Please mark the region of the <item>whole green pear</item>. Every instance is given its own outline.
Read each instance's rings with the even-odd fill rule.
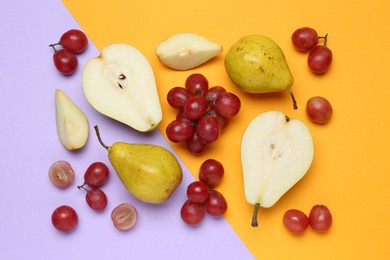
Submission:
[[[170,151],[163,147],[150,144],[133,144],[121,142],[116,142],[110,146],[106,146],[102,141],[97,126],[95,126],[96,133],[101,144],[108,152],[108,157],[112,165],[123,183],[129,192],[135,197],[144,202],[151,203],[162,203],[169,199],[172,194],[180,184],[183,178],[182,169],[176,157]]]
[[[287,90],[291,95],[296,110],[296,103],[291,90],[294,79],[290,71],[283,52],[277,43],[270,38],[262,35],[246,35],[233,44],[226,55],[224,64],[227,74],[234,84],[243,91],[251,93],[256,93],[279,92]]]

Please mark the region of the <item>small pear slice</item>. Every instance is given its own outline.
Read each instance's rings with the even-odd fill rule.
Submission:
[[[89,130],[89,126],[88,121],[85,115],[75,103],[66,95],[64,91],[57,89],[55,92],[56,118],[56,123],[58,136],[62,144],[69,150],[74,150],[82,148],[85,145],[88,138]]]
[[[269,111],[259,115],[249,123],[244,132],[241,143],[241,158],[244,182],[245,196],[248,203],[255,205],[255,209],[254,220],[251,226],[257,226],[256,214],[259,206],[266,208],[273,206],[281,197],[305,175],[310,167],[314,156],[314,147],[312,137],[310,132],[306,125],[299,119],[290,119],[284,113],[277,111]]]
[[[89,60],[86,64],[83,70],[82,80],[83,90],[88,102],[99,112],[109,117],[125,124],[141,132],[146,132],[154,130],[162,120],[162,112],[157,89],[154,73],[150,64],[146,57],[137,49],[127,44],[121,43],[114,43],[103,48],[100,55]]]
[[[178,70],[186,70],[191,69],[197,67],[211,59],[221,53],[223,49],[221,45],[217,43],[211,41],[207,39],[202,36],[192,33],[178,33],[163,41],[158,44],[156,48],[156,53],[161,62],[168,67]]]

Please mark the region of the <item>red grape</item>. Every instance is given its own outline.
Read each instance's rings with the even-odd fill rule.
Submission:
[[[183,110],[187,118],[191,120],[195,120],[199,119],[206,113],[208,108],[208,104],[204,96],[190,96],[185,103]]]
[[[58,230],[64,232],[69,232],[71,231],[77,226],[78,222],[78,217],[76,212],[72,207],[65,205],[63,205],[57,208],[56,208],[52,214],[51,219],[53,226]]]
[[[177,119],[168,124],[168,125],[166,129],[166,134],[169,140],[173,142],[178,143],[186,140],[192,137],[192,136],[194,132],[194,128],[192,124],[189,120],[183,119]]]
[[[100,189],[98,188],[94,188],[92,189],[87,191],[86,197],[86,201],[87,203],[90,207],[91,208],[95,210],[103,210],[106,208],[107,204],[107,198],[106,194]]]
[[[206,201],[208,199],[209,195],[209,190],[208,186],[204,183],[200,181],[195,181],[188,185],[187,190],[187,198],[193,202],[202,203]]]
[[[321,124],[325,124],[329,122],[331,118],[333,113],[333,109],[330,103],[326,98],[320,96],[316,96],[311,98],[307,101],[306,108],[306,112],[310,120],[316,123]]]
[[[213,105],[217,96],[222,93],[225,93],[226,91],[226,89],[220,86],[214,86],[209,89],[205,96],[207,101],[210,105]]]
[[[327,231],[330,227],[332,223],[332,217],[331,213],[328,208],[324,205],[322,205],[316,204],[311,210],[309,216],[309,223],[312,229],[319,232],[323,232]]]
[[[309,52],[308,59],[308,65],[311,71],[317,74],[322,74],[326,72],[329,68],[331,64],[332,60],[332,51],[325,45],[321,45],[323,46],[317,46]]]
[[[78,64],[78,60],[76,56],[72,53],[69,51],[65,49],[60,49],[62,50],[55,50],[53,57],[53,61],[58,71],[65,75],[70,75],[74,73]]]
[[[209,87],[208,82],[208,81],[205,76],[201,74],[196,73],[189,76],[188,76],[185,82],[185,88],[189,90],[189,92],[193,95],[202,95],[202,96],[206,95],[207,92]]]
[[[226,128],[227,127],[229,123],[229,119],[218,114],[215,109],[212,109],[206,112],[206,116],[211,116],[216,118],[218,122],[221,129],[221,130]]]
[[[174,108],[179,110],[183,110],[184,106],[185,103],[188,98],[191,97],[191,93],[186,88],[180,87],[174,87],[168,92],[167,96],[167,100],[170,106]]]
[[[68,50],[73,53],[76,54],[83,52],[87,47],[88,43],[88,40],[85,34],[81,31],[77,29],[71,29],[66,32],[61,36],[59,44],[61,44],[63,48]]]
[[[292,39],[293,44],[296,49],[302,52],[307,52],[314,48],[318,43],[318,41],[319,37],[317,33],[314,29],[307,27],[303,27],[298,29],[292,34],[291,40]]]
[[[215,187],[221,182],[222,178],[224,175],[224,168],[222,164],[218,161],[214,159],[208,159],[202,163],[199,170],[198,174],[199,180],[206,184],[210,189]]]
[[[214,103],[214,107],[217,113],[223,117],[230,118],[231,118],[238,114],[239,110],[240,110],[241,104],[240,99],[234,93],[228,92],[224,92],[226,93],[222,93],[216,97],[216,99]]]
[[[195,129],[196,132],[201,141],[205,143],[205,144],[209,144],[217,140],[219,136],[220,132],[220,127],[218,122],[216,118],[211,116],[203,116],[197,123]]]
[[[186,141],[186,149],[195,154],[200,154],[205,151],[206,146],[198,136],[196,132],[195,132],[191,138]]]
[[[295,234],[300,234],[304,232],[308,227],[309,226],[309,222],[308,218],[305,213],[299,210],[295,209],[291,209],[287,211],[286,211],[283,217],[283,223],[287,229],[291,232]]]
[[[71,184],[73,183],[74,179],[74,171],[69,163],[65,161],[55,161],[49,169],[49,176],[50,180],[53,184],[59,188],[66,188]]]
[[[128,230],[134,226],[137,220],[137,212],[136,210],[131,204],[127,203],[123,203],[115,207],[111,213],[111,218],[115,227],[119,230],[123,231]]]
[[[226,212],[227,208],[227,204],[226,200],[223,195],[219,192],[215,190],[210,190],[209,193],[209,197],[207,201],[205,202],[205,206],[206,210],[209,215],[217,217],[221,216]]]
[[[107,166],[107,165],[102,162],[93,162],[87,169],[84,175],[84,179],[85,183],[92,187],[99,187],[103,185],[107,180],[109,175],[109,170]]]
[[[206,212],[204,205],[201,203],[192,202],[191,200],[187,200],[183,205],[180,212],[181,217],[184,222],[189,225],[195,225],[200,224],[203,219],[204,219]]]

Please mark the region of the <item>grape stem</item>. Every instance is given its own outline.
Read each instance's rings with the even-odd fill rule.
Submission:
[[[109,148],[109,146],[105,145],[101,138],[99,130],[97,125],[94,126],[94,127],[98,140],[103,147],[108,150]]]
[[[325,34],[325,36],[320,36],[317,38],[324,39],[324,43],[323,46],[326,46],[327,42],[327,40],[328,34]]]
[[[252,221],[251,223],[252,227],[256,227],[258,226],[258,222],[257,218],[259,207],[260,209],[260,204],[258,203],[256,203],[254,209],[253,215],[252,217]]]
[[[292,99],[293,105],[294,110],[298,109],[297,103],[292,91],[290,87],[288,87],[288,91]]]

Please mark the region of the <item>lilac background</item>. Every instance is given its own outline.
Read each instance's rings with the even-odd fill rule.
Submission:
[[[0,65],[1,70],[0,79],[0,117],[1,121],[0,136],[1,152],[0,195],[0,259],[192,259],[253,259],[252,255],[225,220],[206,217],[203,223],[195,228],[188,227],[181,221],[179,213],[181,206],[185,199],[185,189],[194,178],[183,164],[184,176],[183,183],[167,203],[160,205],[150,205],[139,201],[129,195],[110,166],[112,175],[103,189],[108,194],[109,202],[107,209],[101,213],[94,212],[86,205],[83,192],[75,187],[82,183],[84,170],[94,161],[103,161],[109,165],[106,152],[96,140],[92,126],[98,124],[103,138],[107,144],[117,141],[152,143],[162,145],[170,149],[169,145],[158,131],[148,134],[140,134],[127,127],[97,113],[87,102],[82,92],[81,83],[81,70],[86,61],[91,57],[99,55],[91,40],[86,52],[78,56],[79,60],[78,72],[70,77],[65,77],[56,71],[52,59],[52,51],[47,44],[57,42],[62,32],[79,26],[69,12],[59,0],[42,0],[38,1],[20,0],[2,1],[0,9],[0,48],[1,52]],[[90,137],[85,148],[78,152],[69,152],[59,142],[56,131],[55,120],[54,91],[58,88],[63,89],[88,117],[91,126]],[[63,234],[54,229],[50,219],[52,211],[61,204],[68,204],[75,208],[79,216],[79,227],[71,234]],[[120,232],[113,227],[110,217],[111,210],[121,202],[129,202],[137,208],[139,216],[136,226],[129,232]],[[71,163],[76,173],[76,180],[72,187],[65,190],[58,189],[50,183],[47,173],[50,165],[57,160],[65,160]]]

